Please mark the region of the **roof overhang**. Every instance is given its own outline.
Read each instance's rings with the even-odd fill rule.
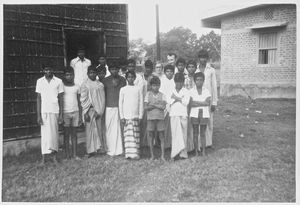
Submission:
[[[285,21],[283,22],[270,22],[255,24],[249,27],[246,27],[246,29],[250,29],[254,30],[258,29],[271,28],[279,27],[283,27],[287,26],[288,23]]]
[[[256,9],[272,6],[277,5],[289,5],[287,4],[258,4],[260,5],[256,5],[232,11],[223,13],[209,17],[201,19],[201,23],[203,27],[214,28],[220,29],[221,27],[221,21],[226,17],[238,14],[244,12],[250,11]]]

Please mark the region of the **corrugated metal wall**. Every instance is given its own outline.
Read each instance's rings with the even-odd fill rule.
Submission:
[[[19,138],[25,135],[29,135],[39,130],[36,121],[36,97],[35,88],[36,80],[42,76],[41,71],[42,64],[52,64],[58,77],[63,69],[65,58],[64,53],[65,43],[63,39],[63,30],[68,29],[79,29],[82,31],[101,31],[106,41],[106,53],[108,61],[117,59],[120,57],[127,57],[128,43],[128,28],[127,5],[121,4],[99,4],[95,5],[4,5],[4,78],[3,117],[4,139]]]

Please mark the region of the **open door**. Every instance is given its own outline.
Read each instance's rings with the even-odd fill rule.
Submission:
[[[72,59],[77,57],[77,51],[78,47],[82,45],[83,46],[85,47],[86,53],[85,57],[91,60],[93,65],[94,64],[98,64],[97,59],[100,54],[104,54],[106,53],[106,49],[105,47],[106,45],[104,32],[97,30],[85,30],[70,28],[63,28],[62,33],[63,31],[64,51],[65,65],[69,65]]]

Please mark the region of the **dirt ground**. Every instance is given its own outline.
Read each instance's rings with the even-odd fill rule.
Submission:
[[[127,161],[122,156],[112,157],[101,155],[79,161],[72,160],[60,162],[57,166],[50,162],[43,167],[36,166],[41,158],[40,150],[33,150],[18,157],[7,157],[3,159],[2,194],[2,201],[33,201],[37,202],[54,201],[64,201],[69,202],[76,201],[113,202],[117,201],[124,202],[224,202],[295,202],[296,193],[295,170],[295,142],[296,108],[295,100],[280,100],[276,99],[258,100],[253,105],[248,99],[240,97],[232,97],[230,98],[221,98],[215,116],[214,128],[213,149],[209,149],[206,157],[195,157],[193,153],[189,153],[189,159],[172,162],[163,162],[159,160],[150,161],[148,148],[142,148],[142,159],[138,161]],[[84,144],[80,144],[79,155],[84,156]],[[156,156],[160,155],[159,148],[155,148]],[[166,149],[168,158],[170,154],[170,149]],[[58,155],[62,159],[62,152]]]

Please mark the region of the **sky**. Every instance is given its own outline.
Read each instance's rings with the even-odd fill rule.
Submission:
[[[203,18],[230,11],[257,4],[268,3],[291,3],[297,1],[283,1],[275,0],[271,1],[265,0],[261,1],[257,0],[248,1],[234,0],[208,0],[206,1],[200,0],[131,0],[128,3],[128,13],[129,35],[130,40],[139,38],[143,38],[146,43],[154,43],[156,36],[156,27],[155,4],[158,4],[159,8],[159,27],[160,31],[165,33],[172,29],[172,28],[181,26],[185,28],[189,28],[193,32],[199,37],[203,34],[209,33],[212,29],[210,28],[203,28],[201,25],[201,19]],[[221,33],[220,29],[213,29],[217,33]]]

